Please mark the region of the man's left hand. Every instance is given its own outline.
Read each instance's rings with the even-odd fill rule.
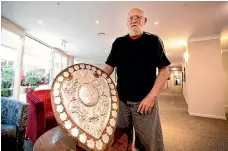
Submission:
[[[139,112],[143,115],[146,115],[151,113],[154,105],[154,103],[156,99],[156,97],[148,96],[146,96],[141,102],[139,105],[137,112]]]

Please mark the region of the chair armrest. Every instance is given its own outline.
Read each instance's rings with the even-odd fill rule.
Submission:
[[[43,112],[44,112],[45,108],[44,110],[44,103],[40,98],[36,97],[33,93],[33,91],[31,91],[27,93],[26,98],[28,104],[30,104],[30,108],[32,106],[36,109],[36,113]]]
[[[26,98],[28,104],[29,102],[29,115],[27,125],[26,134],[34,143],[36,139],[45,132],[45,121],[44,104],[42,100],[41,100],[33,94],[33,91],[31,91],[27,93]]]
[[[4,98],[1,98],[1,102],[2,118],[1,123],[4,124],[9,124],[17,126],[16,139],[17,144],[16,145],[16,150],[18,151],[22,151],[23,149],[24,140],[26,127],[27,123],[29,107],[29,104],[16,100],[2,97]]]
[[[26,128],[26,124],[28,116],[29,104],[16,100],[2,97],[1,100],[1,108],[2,118],[1,123],[4,124],[10,124],[15,125],[19,128],[17,129],[24,129]]]

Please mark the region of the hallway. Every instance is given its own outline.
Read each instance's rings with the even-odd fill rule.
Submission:
[[[160,113],[162,125],[163,130],[164,140],[166,151],[228,151],[228,122],[223,120],[219,120],[206,118],[196,117],[188,115],[187,106],[184,99],[180,86],[176,86],[164,90],[160,93],[159,100]]]

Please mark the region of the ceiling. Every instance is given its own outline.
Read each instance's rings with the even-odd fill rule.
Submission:
[[[145,31],[146,31],[159,35],[164,42],[165,48],[169,58],[171,61],[173,66],[177,66],[181,64],[183,57],[183,53],[185,50],[186,40],[192,37],[199,37],[217,35],[225,33],[228,33],[228,2],[149,2],[124,1],[108,2],[89,2],[85,1],[67,2],[21,2],[2,2],[2,16],[23,28],[29,34],[54,47],[62,49],[69,55],[76,56],[79,60],[97,62],[101,63],[105,61],[110,51],[111,45],[115,38],[127,33],[126,20],[128,10],[135,7],[143,8],[148,21],[145,27]],[[63,38],[67,43],[65,49],[61,45],[61,41]],[[106,36],[96,36],[100,32],[104,32]],[[99,20],[99,24],[95,24],[97,20]],[[42,24],[37,22],[42,20]],[[157,20],[158,24],[154,25]]]

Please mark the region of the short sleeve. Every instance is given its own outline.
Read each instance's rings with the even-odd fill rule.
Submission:
[[[105,63],[113,67],[113,68],[117,66],[118,56],[117,52],[118,50],[118,46],[117,39],[113,42],[112,46],[111,51]]]
[[[157,64],[156,65],[158,68],[166,66],[169,66],[171,64],[166,55],[165,52],[164,46],[162,40],[158,37],[157,36],[158,47],[157,60]]]

